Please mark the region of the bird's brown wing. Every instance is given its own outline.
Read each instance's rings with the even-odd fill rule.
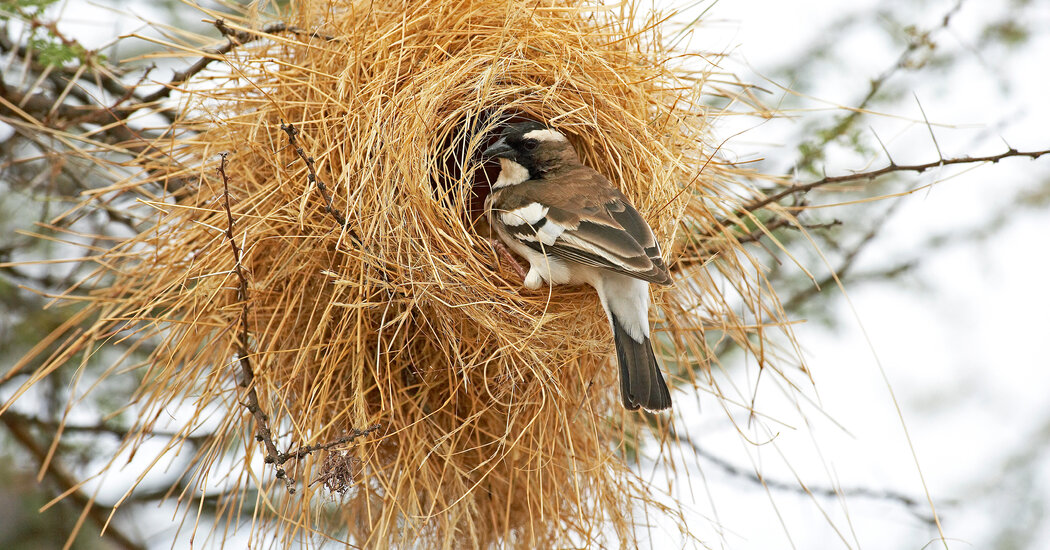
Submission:
[[[533,249],[559,258],[620,273],[656,284],[669,285],[672,281],[660,254],[660,248],[650,227],[622,193],[596,172],[582,165],[577,169],[558,175],[557,183],[538,181],[521,184],[508,197],[502,219],[507,222],[504,229],[508,234]]]

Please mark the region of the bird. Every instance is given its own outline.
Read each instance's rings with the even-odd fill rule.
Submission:
[[[588,284],[596,290],[612,330],[619,369],[620,392],[623,405],[628,410],[662,411],[671,407],[671,397],[652,350],[649,321],[649,284],[668,285],[673,284],[652,229],[619,188],[598,172],[582,163],[566,135],[539,122],[530,120],[506,125],[498,139],[481,154],[484,161],[499,159],[500,171],[485,202],[485,216],[499,240],[530,264],[527,273],[519,266],[525,288],[536,290],[543,284]]]

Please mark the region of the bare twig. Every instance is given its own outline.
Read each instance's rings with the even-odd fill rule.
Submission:
[[[807,486],[800,481],[796,484],[770,479],[756,471],[749,471],[707,451],[689,437],[675,431],[671,436],[680,443],[690,448],[699,456],[720,469],[727,474],[774,490],[832,498],[863,498],[895,502],[907,508],[916,518],[930,525],[934,524],[934,518],[919,513],[918,508],[926,502],[905,494],[889,490],[880,490],[863,487],[837,487]]]
[[[224,205],[228,223],[226,233],[234,258],[234,272],[238,278],[237,299],[241,305],[238,350],[237,354],[241,375],[240,386],[246,388],[246,408],[254,417],[256,430],[255,437],[257,441],[262,442],[266,450],[265,463],[275,463],[275,476],[279,479],[284,479],[290,491],[294,491],[293,482],[286,474],[282,462],[278,462],[278,458],[281,454],[276,445],[269,423],[269,418],[262,410],[254,382],[254,371],[251,364],[249,348],[249,316],[248,283],[242,264],[240,247],[236,243],[234,232],[234,220],[230,206],[229,179],[226,169],[227,153],[222,153],[218,170],[223,182]]]
[[[1014,157],[1027,157],[1031,159],[1037,159],[1044,155],[1050,154],[1050,149],[1031,151],[1021,151],[1011,148],[1000,154],[978,157],[971,157],[967,156],[940,160],[922,164],[908,165],[899,165],[893,162],[879,169],[836,176],[826,176],[820,179],[807,183],[790,185],[771,195],[751,202],[741,207],[742,211],[753,212],[770,204],[797,193],[804,193],[817,188],[829,185],[866,180],[872,180],[891,173],[902,172],[911,172],[922,173],[927,170],[943,166],[959,164],[988,163],[996,163],[1004,159]]]
[[[185,70],[176,72],[171,79],[160,89],[148,95],[142,99],[142,103],[152,103],[168,97],[173,90],[203,70],[212,62],[220,59],[241,45],[260,40],[266,36],[287,32],[297,35],[303,35],[328,41],[337,41],[334,37],[314,32],[310,33],[298,28],[289,26],[283,22],[274,22],[257,31],[237,30],[230,28],[223,19],[217,19],[212,23],[227,40],[225,44],[214,49],[206,51],[207,55],[201,57]]]
[[[275,477],[284,480],[289,493],[295,493],[294,480],[287,475],[284,465],[291,460],[299,460],[316,451],[327,450],[353,441],[358,438],[376,432],[381,426],[377,424],[365,429],[351,428],[350,433],[332,441],[320,444],[302,446],[295,451],[281,452],[278,448],[269,421],[269,417],[263,412],[254,382],[255,375],[251,362],[251,352],[249,348],[249,312],[248,281],[242,263],[242,250],[236,243],[234,228],[235,222],[230,204],[229,179],[226,168],[228,154],[222,152],[220,164],[217,170],[223,181],[224,208],[227,215],[227,227],[225,235],[230,244],[234,259],[234,273],[238,279],[237,300],[241,305],[238,349],[237,354],[241,377],[239,385],[246,388],[246,408],[253,416],[255,423],[255,439],[263,444],[266,452],[264,462],[275,466]],[[312,157],[307,163],[313,176]],[[288,135],[294,140],[294,131]],[[304,156],[301,149],[297,148],[300,155]]]
[[[381,425],[377,423],[365,429],[361,429],[353,428],[350,434],[341,437],[335,440],[325,443],[305,446],[300,448],[293,452],[279,453],[277,457],[278,462],[282,464],[290,460],[297,459],[301,459],[314,452],[322,450],[330,450],[335,447],[351,442],[360,437],[374,433],[380,429]]]
[[[308,156],[298,143],[297,136],[300,132],[294,128],[293,124],[281,122],[280,129],[287,134],[289,144],[293,149],[298,157],[307,165],[307,180],[312,185],[316,185],[325,201],[325,211],[332,216],[339,225],[346,229],[347,233],[355,243],[361,246],[362,242],[358,235],[349,226],[347,218],[339,209],[334,206],[332,195],[325,183],[317,175],[315,169],[315,161],[312,156]]]

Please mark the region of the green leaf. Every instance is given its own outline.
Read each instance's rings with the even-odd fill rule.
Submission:
[[[14,15],[30,19],[40,15],[49,7],[59,0],[2,0],[0,3],[0,18],[5,20]]]
[[[35,51],[38,62],[43,65],[52,66],[61,66],[73,60],[83,60],[87,54],[84,48],[78,45],[67,45],[53,38],[34,38],[29,41],[29,49]]]

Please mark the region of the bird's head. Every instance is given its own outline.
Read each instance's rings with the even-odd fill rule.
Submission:
[[[529,179],[541,178],[547,173],[567,163],[578,162],[575,150],[563,134],[533,120],[509,125],[497,141],[483,152],[484,160],[499,159],[504,169],[510,168],[519,170],[523,169],[528,172]]]

